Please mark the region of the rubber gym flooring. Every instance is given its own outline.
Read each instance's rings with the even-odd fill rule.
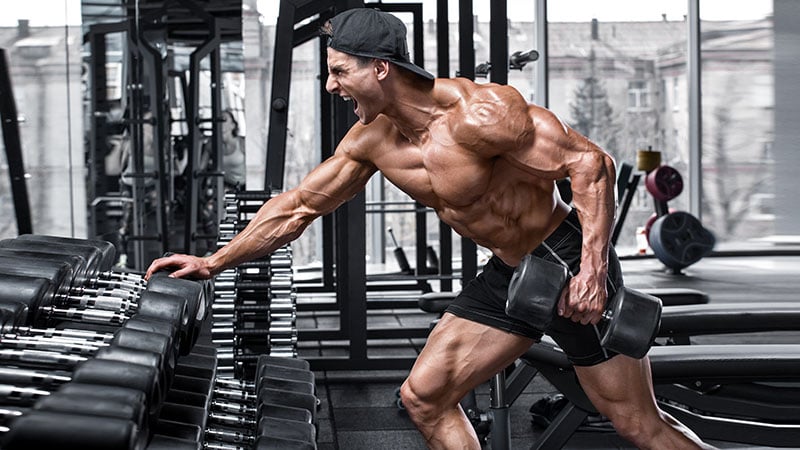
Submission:
[[[364,450],[395,449],[425,449],[426,445],[404,412],[395,406],[395,391],[407,374],[402,371],[328,371],[317,373],[318,391],[322,402],[319,414],[318,441],[319,449]],[[636,288],[693,288],[709,293],[712,303],[763,302],[796,302],[800,291],[800,256],[738,256],[734,257],[709,257],[688,268],[680,275],[667,274],[656,259],[636,259],[623,261],[626,285]],[[549,384],[538,375],[511,407],[512,449],[528,449],[541,431],[532,425],[529,409],[534,402],[555,391]],[[582,432],[574,434],[565,449],[606,449],[635,448],[612,432]],[[697,343],[737,342],[746,343],[797,343],[800,332],[757,333],[696,338]],[[405,323],[429,323],[431,316],[421,312],[397,312],[378,319],[390,324]],[[483,409],[488,409],[489,399],[488,383],[478,389],[478,405]],[[711,441],[720,448],[769,448],[728,442]],[[417,350],[421,342],[412,342],[409,348],[400,348],[393,350],[405,354]],[[491,449],[489,443],[483,448]]]

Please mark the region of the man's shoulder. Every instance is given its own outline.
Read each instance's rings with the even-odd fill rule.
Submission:
[[[339,150],[344,152],[356,159],[367,159],[388,141],[387,139],[397,135],[397,130],[390,120],[384,116],[379,115],[376,119],[365,125],[357,121],[350,129],[346,135],[339,143]]]

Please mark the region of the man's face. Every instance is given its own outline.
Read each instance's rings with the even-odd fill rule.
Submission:
[[[371,123],[380,112],[380,102],[383,96],[378,79],[376,65],[372,62],[362,65],[356,57],[328,47],[327,52],[328,75],[326,90],[332,94],[338,95],[347,101],[352,101],[354,110],[361,123],[366,124]]]

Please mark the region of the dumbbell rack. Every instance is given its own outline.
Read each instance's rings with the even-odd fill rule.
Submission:
[[[218,350],[220,374],[224,376],[239,377],[252,375],[258,356],[263,354],[291,358],[297,356],[296,298],[293,275],[291,247],[287,244],[266,257],[245,263],[221,273],[215,279],[215,297],[212,309],[212,339]],[[248,191],[225,194],[225,213],[220,223],[219,247],[226,245],[244,228],[258,208],[275,193]]]
[[[317,406],[312,373],[304,360],[251,355],[254,375],[247,380],[220,377],[217,351],[204,324],[213,284],[156,276],[145,282],[138,273],[108,272],[116,259],[111,244],[103,242],[33,236],[32,240],[49,244],[37,246],[21,237],[3,246],[4,260],[14,260],[0,272],[0,449],[40,448],[167,449],[198,448],[218,449],[283,448],[315,449],[316,430],[313,419]],[[276,275],[292,269],[283,254],[269,266]],[[291,298],[291,278],[273,290]],[[62,245],[63,254],[51,253],[55,245]],[[39,254],[38,264],[30,264],[31,254]],[[13,274],[15,269],[31,271],[27,275]],[[277,349],[280,342],[267,342]],[[59,310],[59,315],[41,312]],[[11,249],[21,247],[19,256]]]

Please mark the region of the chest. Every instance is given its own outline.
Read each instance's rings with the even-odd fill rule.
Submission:
[[[452,140],[448,133],[431,133],[421,143],[416,144],[406,141],[399,145],[390,157],[386,158],[379,167],[387,179],[414,198],[423,203],[438,209],[447,206],[466,206],[474,203],[490,189],[498,161],[493,158],[484,158]]]

